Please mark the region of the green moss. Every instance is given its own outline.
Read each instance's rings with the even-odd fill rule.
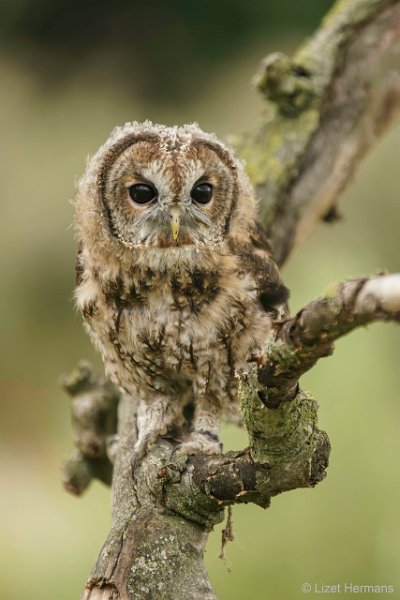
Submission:
[[[309,445],[311,438],[317,430],[317,403],[310,394],[300,391],[293,401],[281,404],[277,409],[267,409],[258,397],[258,392],[262,390],[265,395],[269,392],[258,383],[254,370],[246,382],[242,383],[240,391],[241,397],[241,405],[248,434],[252,457],[256,462],[267,463],[273,458],[276,464],[276,457],[281,456],[281,462],[288,462],[290,457],[298,454]]]
[[[264,122],[255,135],[250,135],[240,139],[237,144],[238,152],[245,161],[248,173],[254,185],[262,189],[262,195],[265,200],[264,211],[265,225],[272,221],[274,214],[271,207],[282,200],[282,196],[292,179],[313,135],[320,123],[320,111],[327,87],[331,84],[334,72],[340,67],[345,43],[354,36],[354,31],[381,9],[392,4],[394,0],[343,0],[334,6],[316,35],[302,45],[292,59],[276,52],[264,60],[256,77],[256,84],[267,99]]]
[[[290,117],[295,117],[307,108],[313,100],[315,94],[312,81],[309,77],[307,72],[294,63],[284,54],[278,52],[270,55],[262,61],[260,68],[255,78],[255,84],[265,97],[275,103],[280,113],[285,116]]]
[[[340,283],[341,282],[333,282],[327,286],[322,295],[323,296],[329,299],[330,298],[336,297]]]
[[[322,29],[337,27],[338,23],[346,22],[346,34],[351,33],[351,25],[356,26],[375,15],[377,11],[394,3],[395,0],[338,0],[324,18],[322,22]]]
[[[314,107],[301,113],[295,121],[289,117],[280,114],[275,119],[264,126],[262,136],[252,139],[248,139],[244,146],[239,148],[239,153],[246,163],[246,169],[254,185],[258,186],[265,185],[267,180],[269,185],[282,189],[286,187],[293,174],[292,170],[294,166],[298,164],[300,158],[304,153],[310,138],[318,126],[320,117],[318,109]]]
[[[174,514],[179,515],[205,529],[210,530],[217,524],[223,521],[224,515],[224,507],[217,505],[215,501],[204,494],[203,488],[198,487],[192,483],[189,488],[187,473],[187,456],[176,457],[171,463],[171,446],[166,443],[154,449],[147,459],[151,467],[152,477],[147,477],[141,493],[146,496],[147,487],[151,482],[151,502],[155,498],[158,505]]]

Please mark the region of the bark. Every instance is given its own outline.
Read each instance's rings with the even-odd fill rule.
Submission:
[[[64,389],[72,398],[71,405],[73,432],[73,439],[76,450],[62,466],[63,482],[67,491],[79,496],[87,487],[93,478],[97,478],[107,485],[111,484],[113,468],[112,464],[116,447],[115,443],[117,430],[117,409],[120,398],[120,393],[106,378],[94,375],[89,364],[83,361],[78,366],[68,377],[64,377],[61,382]]]
[[[64,465],[64,484],[70,492],[81,494],[94,477],[110,484],[112,471],[112,527],[83,592],[83,600],[136,599],[216,599],[202,561],[209,530],[224,518],[224,507],[250,501],[266,509],[275,495],[300,487],[312,487],[324,478],[330,450],[328,436],[317,428],[317,402],[299,389],[298,378],[318,360],[332,352],[334,340],[353,329],[378,319],[400,321],[400,275],[357,279],[345,282],[308,305],[294,317],[276,324],[267,346],[264,364],[251,364],[241,381],[242,412],[249,439],[248,448],[216,457],[199,456],[175,458],[173,452],[176,442],[172,437],[161,438],[132,475],[130,459],[136,436],[136,400],[121,395],[106,381],[93,375],[87,365],[83,365],[63,383],[71,396],[76,451]],[[266,113],[257,131],[235,139],[238,152],[244,158],[260,198],[260,213],[280,265],[321,219],[334,219],[337,197],[348,182],[360,159],[390,124],[400,109],[400,3],[392,0],[342,0],[337,3],[314,36],[291,59],[276,53],[263,61],[256,82],[266,99]]]
[[[267,99],[265,117],[256,131],[237,139],[236,144],[239,153],[246,161],[248,171],[258,192],[261,217],[279,264],[284,262],[294,247],[310,234],[320,219],[335,220],[337,198],[351,178],[358,164],[367,151],[393,122],[400,110],[400,3],[396,0],[342,0],[337,2],[313,37],[302,46],[291,59],[279,53],[267,57],[262,63],[255,79],[257,87]]]
[[[297,389],[299,377],[312,368],[319,358],[332,354],[334,341],[357,327],[365,326],[376,320],[400,322],[400,273],[370,278],[351,279],[334,286],[327,294],[305,306],[299,313],[275,330],[274,334],[268,341],[266,351],[267,360],[265,365],[260,368],[258,373],[259,381],[267,387],[263,397],[264,405],[274,408],[281,403],[292,399]]]
[[[224,507],[235,503],[252,502],[264,508],[269,507],[271,497],[286,491],[300,487],[312,487],[324,478],[330,447],[326,434],[317,429],[317,404],[312,398],[299,390],[295,400],[271,411],[265,408],[258,396],[257,370],[255,366],[243,382],[242,397],[244,416],[251,435],[249,448],[239,452],[231,452],[215,457],[199,456],[174,460],[173,451],[176,441],[163,438],[146,457],[133,478],[130,461],[136,434],[135,403],[127,396],[122,397],[119,404],[120,442],[114,470],[113,487],[112,527],[81,597],[85,600],[123,598],[139,600],[151,598],[174,599],[216,599],[202,561],[209,530],[224,518]],[[78,405],[82,396],[78,387],[74,406]]]

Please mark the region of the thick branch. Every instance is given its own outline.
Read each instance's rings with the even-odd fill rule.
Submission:
[[[160,439],[135,473],[136,482],[132,478],[131,459],[136,437],[136,403],[133,397],[122,396],[119,406],[119,445],[116,459],[112,490],[112,526],[83,592],[82,600],[144,600],[153,599],[177,600],[181,598],[187,600],[216,600],[203,561],[203,555],[207,539],[207,528],[166,509],[158,475],[166,460],[170,458],[172,449],[169,443]],[[222,518],[221,511],[214,523]]]
[[[161,505],[208,529],[219,519],[221,506],[234,503],[253,502],[265,507],[269,505],[270,497],[293,488],[313,485],[323,478],[328,456],[329,445],[325,434],[319,431],[316,424],[316,406],[314,401],[298,389],[298,378],[313,366],[318,359],[331,353],[333,342],[353,329],[378,320],[391,320],[400,322],[400,274],[348,280],[337,285],[324,296],[308,304],[295,316],[279,326],[267,346],[267,363],[258,370],[252,368],[241,384],[242,407],[250,443],[249,448],[238,452],[231,452],[219,457],[196,457],[179,463],[169,460],[175,443],[165,439],[150,461],[152,471],[157,466],[152,493],[158,497]],[[85,365],[87,377],[92,384],[84,397],[79,387],[74,388],[73,406],[94,405],[103,382],[90,373]],[[133,446],[134,426],[130,425],[127,433],[122,432],[122,440],[129,434],[129,443],[124,449],[120,448],[120,460],[130,463],[125,454]],[[131,480],[129,463],[124,467],[125,479]],[[115,507],[120,506],[121,498],[119,494]],[[83,440],[88,437],[83,427]],[[152,477],[146,476],[147,484]],[[288,405],[284,400],[292,400]]]
[[[112,470],[112,465],[114,461],[117,426],[117,409],[120,398],[120,392],[105,378],[94,375],[89,364],[83,360],[72,373],[62,379],[61,384],[71,398],[71,406],[73,433],[73,439],[76,449],[69,459],[65,461],[62,468],[64,486],[70,492],[79,496],[88,486],[93,478],[98,479],[109,485],[111,484]]]
[[[242,405],[250,444],[249,448],[238,452],[230,452],[217,457],[202,456],[190,457],[187,464],[179,465],[169,463],[157,473],[163,484],[163,501],[169,509],[208,527],[212,526],[222,507],[231,504],[252,502],[264,508],[269,507],[271,497],[299,487],[312,487],[324,478],[328,461],[330,446],[326,434],[317,428],[317,404],[313,398],[299,390],[293,402],[284,404],[277,410],[268,410],[259,399],[256,374],[252,373],[242,385]]]
[[[257,79],[257,85],[267,99],[267,109],[264,121],[255,133],[246,135],[237,141],[238,152],[246,161],[248,171],[257,189],[261,202],[261,218],[272,244],[278,262],[282,264],[294,246],[302,241],[314,228],[320,219],[334,219],[336,198],[347,184],[360,160],[398,115],[400,108],[400,3],[393,0],[342,0],[335,5],[313,37],[290,59],[280,54],[271,55],[263,61]]]
[[[271,496],[300,487],[312,487],[324,478],[330,450],[328,437],[317,428],[317,404],[310,396],[299,391],[293,402],[283,404],[276,410],[269,410],[261,402],[258,393],[257,371],[254,366],[242,385],[241,395],[245,420],[248,428],[250,447],[244,450],[214,457],[201,455],[174,460],[173,451],[178,441],[171,439],[160,439],[145,458],[136,474],[136,484],[132,477],[130,460],[136,437],[136,406],[133,398],[123,396],[119,403],[119,442],[113,481],[113,510],[112,527],[81,597],[85,600],[97,600],[164,598],[168,600],[187,599],[216,600],[202,562],[208,531],[224,517],[224,505],[252,502],[264,508],[269,507]],[[83,393],[79,385],[70,388],[74,411],[80,413],[79,405],[95,406],[104,378],[94,376],[85,364],[84,373],[91,386]],[[87,439],[84,425],[79,431],[75,444],[80,445],[79,438]],[[79,368],[70,379],[78,380]],[[85,424],[91,428],[90,420]]]
[[[312,368],[318,359],[332,353],[334,341],[357,327],[364,326],[376,320],[395,321],[400,322],[400,273],[370,278],[351,279],[337,285],[324,296],[308,304],[295,316],[282,324],[268,342],[267,349],[267,364],[260,368],[259,381],[268,388],[263,397],[264,404],[272,408],[281,402],[292,399],[297,387],[300,376]]]

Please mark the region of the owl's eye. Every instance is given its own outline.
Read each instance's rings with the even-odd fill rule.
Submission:
[[[211,201],[213,194],[213,186],[208,183],[199,183],[193,187],[191,193],[191,197],[196,203],[204,205],[209,203]]]
[[[157,197],[157,193],[156,189],[152,186],[147,184],[139,183],[140,184],[135,184],[129,187],[129,193],[130,197],[135,204],[142,205],[146,204],[153,201]]]

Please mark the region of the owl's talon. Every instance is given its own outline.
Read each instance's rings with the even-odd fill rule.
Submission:
[[[220,455],[223,451],[223,445],[219,440],[217,435],[211,432],[203,430],[193,432],[191,440],[183,443],[175,447],[170,458],[200,454],[213,455]]]

